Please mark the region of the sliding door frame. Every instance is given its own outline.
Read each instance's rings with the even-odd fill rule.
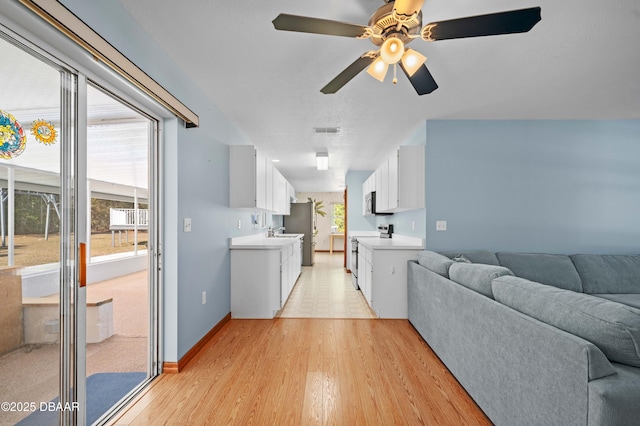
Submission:
[[[69,120],[69,127],[62,133],[61,187],[62,216],[72,215],[61,222],[61,237],[64,231],[69,238],[61,238],[60,295],[60,328],[61,334],[60,373],[60,402],[79,409],[60,411],[60,424],[84,424],[86,419],[86,315],[86,289],[79,287],[78,243],[87,241],[88,201],[86,156],[87,152],[87,84],[93,84],[117,97],[150,119],[149,154],[149,198],[150,222],[148,246],[149,298],[149,339],[148,378],[130,393],[127,399],[97,421],[101,424],[125,405],[161,373],[163,356],[163,291],[162,251],[163,231],[163,145],[163,119],[174,119],[171,113],[100,63],[95,62],[77,47],[69,44],[50,29],[40,28],[36,35],[31,31],[34,17],[23,11],[16,11],[8,6],[7,13],[0,17],[0,30],[31,53],[56,66],[61,70],[62,95],[72,106],[61,118],[61,125]],[[42,21],[37,21],[38,26],[47,27]],[[55,47],[49,44],[53,40]],[[73,92],[68,91],[73,85]]]

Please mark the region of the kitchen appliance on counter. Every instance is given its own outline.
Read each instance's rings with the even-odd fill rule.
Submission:
[[[315,254],[315,239],[313,233],[313,225],[314,203],[308,202],[304,203],[291,203],[290,215],[284,217],[284,222],[283,224],[286,229],[287,233],[298,234],[304,234],[302,242],[302,266],[313,266]]]
[[[380,224],[382,225],[378,225],[377,229],[380,234],[380,238],[392,238],[393,230],[393,224]]]

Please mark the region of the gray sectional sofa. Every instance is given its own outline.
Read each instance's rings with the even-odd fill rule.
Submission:
[[[408,316],[411,323],[490,419],[497,425],[640,425],[640,256],[584,255],[563,255],[478,251],[437,253],[426,251],[408,264]]]

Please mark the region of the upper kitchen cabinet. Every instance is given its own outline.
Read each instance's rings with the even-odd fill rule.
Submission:
[[[258,152],[254,146],[248,145],[230,146],[230,207],[235,208],[257,208],[266,209],[266,170],[267,164],[265,156]]]
[[[389,213],[424,208],[425,204],[425,156],[424,145],[402,146],[375,171],[376,212]]]
[[[272,162],[252,145],[232,145],[230,149],[230,208],[257,208],[283,215],[289,214],[290,193],[295,191],[278,170],[273,166]]]
[[[290,208],[289,209],[290,202],[288,194],[288,183],[282,174],[275,168],[273,168],[273,209],[275,214],[282,215],[288,215]]]

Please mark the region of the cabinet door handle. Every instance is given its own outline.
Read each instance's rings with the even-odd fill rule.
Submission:
[[[86,243],[79,243],[79,254],[78,252],[79,260],[79,287],[81,288],[86,286]]]

